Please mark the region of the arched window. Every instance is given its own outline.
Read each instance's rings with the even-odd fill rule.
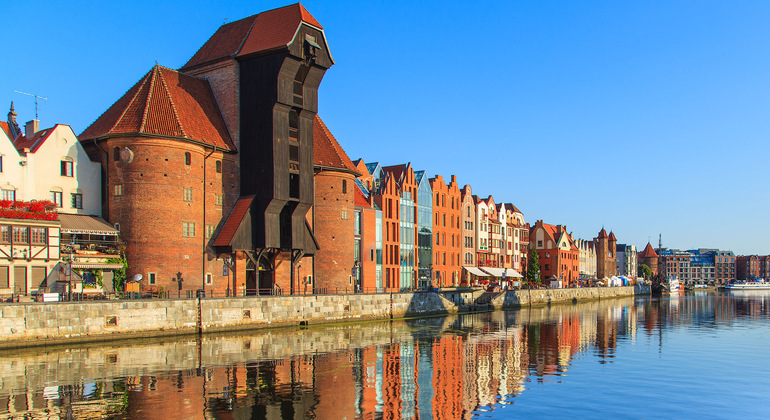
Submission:
[[[342,193],[345,194],[346,194],[347,190],[346,181],[344,178],[342,181]]]
[[[114,147],[113,150],[113,161],[117,162],[118,161],[120,160],[120,148],[118,147]]]
[[[185,165],[190,166],[191,164],[191,153],[189,152],[185,152]]]
[[[222,171],[222,164],[220,160],[217,160],[215,163],[215,169],[216,173],[221,173]]]

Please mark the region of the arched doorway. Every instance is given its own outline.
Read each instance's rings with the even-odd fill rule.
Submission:
[[[272,263],[267,255],[263,254],[258,258],[259,266],[257,271],[258,287],[258,293],[261,295],[271,295],[274,291],[274,272]]]

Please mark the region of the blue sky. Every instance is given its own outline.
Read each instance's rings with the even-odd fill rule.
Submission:
[[[770,255],[770,228],[764,219],[770,206],[767,159],[770,154],[770,72],[770,1],[594,1],[419,2],[373,1],[337,2],[302,1],[324,27],[336,65],[326,73],[320,92],[320,114],[351,158],[393,164],[409,161],[432,176],[457,174],[460,184],[470,184],[478,195],[516,204],[528,220],[566,225],[577,237],[592,238],[603,226],[614,231],[620,242],[642,246],[662,233],[664,246],[683,249],[710,247]],[[3,116],[13,99],[21,122],[34,118],[34,99],[13,92],[17,90],[49,97],[39,105],[42,127],[67,122],[79,134],[156,63],[173,68],[181,67],[221,24],[289,3],[285,1],[167,2],[138,0],[133,2],[17,1],[4,5],[0,26],[5,51],[0,62],[0,103]]]

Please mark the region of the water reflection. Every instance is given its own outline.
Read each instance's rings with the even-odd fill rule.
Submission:
[[[196,418],[227,419],[254,418],[279,419],[311,418],[328,419],[466,419],[513,402],[534,382],[559,382],[569,371],[575,358],[591,358],[602,364],[612,364],[620,341],[635,341],[637,333],[660,339],[675,328],[719,329],[747,319],[768,319],[770,293],[754,291],[737,294],[699,294],[660,299],[623,299],[511,311],[388,322],[379,322],[242,333],[115,343],[68,348],[25,349],[0,353],[0,418]]]

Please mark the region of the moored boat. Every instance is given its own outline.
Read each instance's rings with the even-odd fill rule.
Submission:
[[[763,279],[758,281],[743,281],[731,283],[725,286],[725,290],[763,290],[770,289],[770,282],[765,281]]]

